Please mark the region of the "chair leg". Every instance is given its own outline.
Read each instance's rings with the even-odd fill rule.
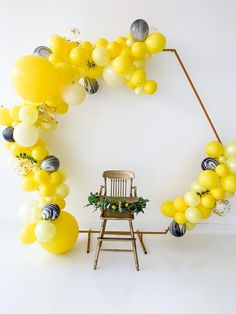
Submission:
[[[133,241],[132,242],[134,257],[135,262],[136,270],[139,271],[139,265],[137,253],[136,243],[134,239]],[[133,239],[135,238],[134,233],[132,221],[129,221],[129,224],[131,236]]]
[[[96,270],[97,265],[100,251],[102,244],[102,240],[98,240],[97,243],[96,251],[94,260],[93,269]],[[105,219],[106,220],[102,220],[99,236],[101,239],[104,235],[104,234],[106,226],[107,220]]]

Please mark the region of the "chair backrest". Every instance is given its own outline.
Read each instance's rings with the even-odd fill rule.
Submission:
[[[107,170],[109,171],[104,171],[103,175],[104,179],[105,194],[106,196],[121,197],[125,197],[132,196],[133,180],[135,178],[135,174],[131,171],[111,170]]]

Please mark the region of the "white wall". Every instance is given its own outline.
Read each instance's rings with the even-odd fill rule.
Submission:
[[[82,228],[94,225],[98,220],[98,214],[94,214],[91,209],[84,209],[88,192],[97,190],[102,180],[101,176],[103,169],[132,169],[138,177],[136,181],[140,195],[150,198],[150,202],[145,214],[138,217],[136,224],[142,229],[166,227],[170,220],[164,218],[160,213],[159,208],[162,200],[172,199],[185,193],[189,185],[197,176],[200,170],[200,163],[204,156],[204,144],[215,138],[174,56],[167,53],[162,53],[151,60],[148,66],[148,75],[159,81],[159,91],[156,95],[136,97],[127,88],[113,89],[101,83],[100,92],[89,97],[80,107],[72,108],[68,114],[59,118],[60,125],[57,131],[46,136],[50,151],[61,159],[63,167],[68,170],[71,193],[68,199],[68,210],[76,214]],[[47,37],[53,33],[65,34],[70,27],[74,26],[80,28],[82,40],[94,40],[99,37],[105,37],[111,40],[122,34],[126,34],[132,21],[137,18],[143,18],[166,35],[168,48],[177,48],[215,124],[223,141],[236,138],[235,116],[236,112],[234,91],[235,87],[236,54],[235,31],[236,24],[235,15],[236,4],[234,0],[200,0],[196,1],[178,0],[114,1],[48,0],[34,1],[26,0],[16,1],[10,0],[6,1],[0,0],[0,104],[10,106],[20,103],[10,84],[10,67],[19,56],[31,53],[36,46],[46,43]],[[7,166],[7,154],[1,140],[0,152],[1,156],[0,169],[1,225],[18,223],[18,207],[21,202],[34,197],[21,191],[19,178]],[[199,226],[196,231],[234,232],[236,220],[235,201],[234,199],[232,212],[225,218],[212,217],[204,228]]]

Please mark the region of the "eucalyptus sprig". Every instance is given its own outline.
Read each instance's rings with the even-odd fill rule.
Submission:
[[[90,206],[94,206],[95,210],[99,209],[100,208],[102,210],[107,209],[111,210],[116,213],[129,212],[137,214],[141,212],[145,212],[142,210],[146,208],[146,203],[150,201],[141,197],[140,197],[137,202],[129,203],[127,202],[126,198],[125,198],[120,201],[111,201],[104,196],[100,196],[98,193],[94,193],[90,192],[90,194],[88,197],[88,204],[84,206],[86,207]]]

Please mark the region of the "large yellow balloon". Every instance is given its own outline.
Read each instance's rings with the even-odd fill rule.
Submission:
[[[78,224],[76,220],[70,213],[63,211],[62,211],[58,219],[57,219],[52,223],[55,225],[56,229],[56,235],[53,240],[46,243],[40,243],[43,248],[47,251],[54,254],[61,254],[66,252],[70,250],[73,246],[77,240],[79,232],[79,228]]]
[[[114,70],[117,74],[128,74],[131,69],[132,65],[130,58],[126,56],[117,56],[113,61],[112,66]]]
[[[20,241],[24,244],[30,244],[36,241],[36,237],[34,232],[35,230],[35,224],[27,224],[22,230],[20,234]]]
[[[29,55],[21,58],[17,60],[13,69],[12,75],[12,79],[13,85],[18,95],[22,98],[29,101],[38,103],[39,102],[43,102],[51,98],[57,92],[59,87],[57,73],[53,65],[45,58],[35,55]]]
[[[228,192],[236,192],[236,176],[232,174],[227,176],[223,178],[222,177],[221,183],[224,190]]]
[[[150,35],[149,35],[145,41],[146,46],[149,53],[157,53],[161,51],[165,48],[166,42],[165,36],[160,33],[155,33]]]

